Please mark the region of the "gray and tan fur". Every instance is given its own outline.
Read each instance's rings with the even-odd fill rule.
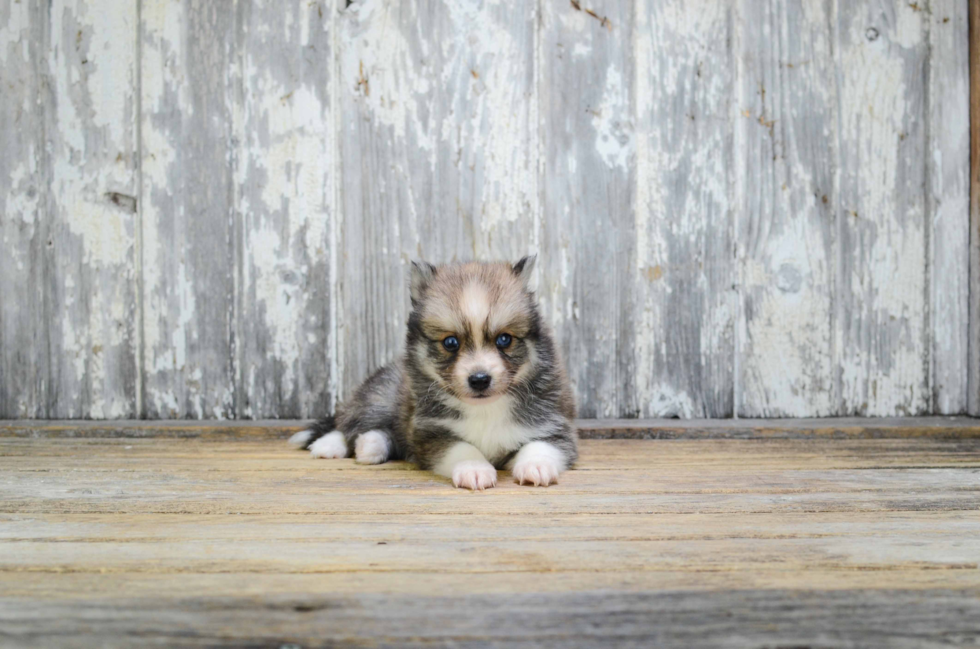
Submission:
[[[465,263],[436,267],[423,261],[412,264],[411,289],[412,310],[409,317],[405,352],[401,359],[378,370],[357,389],[352,399],[339,406],[335,417],[324,417],[308,430],[294,435],[291,441],[319,458],[344,458],[353,450],[357,462],[374,464],[403,458],[452,480],[457,487],[482,490],[496,485],[497,469],[510,469],[517,483],[548,486],[577,460],[574,401],[557,348],[540,315],[534,294],[528,287],[535,257],[526,257],[516,263]]]

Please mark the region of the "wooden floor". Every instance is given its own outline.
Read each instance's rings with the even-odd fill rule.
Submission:
[[[862,647],[977,646],[980,637],[980,438],[670,440],[584,440],[580,467],[552,488],[518,487],[504,474],[498,487],[485,493],[467,493],[403,463],[364,468],[350,460],[316,461],[273,438],[0,438],[0,647],[79,646],[493,646]]]

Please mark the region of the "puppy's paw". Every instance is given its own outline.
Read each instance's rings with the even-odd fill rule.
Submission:
[[[457,463],[453,468],[452,480],[455,487],[473,490],[484,490],[496,486],[497,478],[496,470],[489,462],[478,460],[466,460]]]
[[[372,430],[361,434],[357,438],[355,444],[355,462],[362,464],[378,464],[386,462],[388,460],[390,449],[389,439],[386,433]]]
[[[558,483],[558,477],[560,473],[560,467],[558,463],[548,458],[531,458],[526,461],[515,463],[512,471],[515,481],[519,484],[530,484],[536,486],[547,486]]]
[[[313,458],[334,459],[347,457],[347,445],[346,440],[342,432],[335,430],[315,441],[310,447],[310,451]]]
[[[561,451],[553,445],[543,441],[532,441],[520,449],[513,462],[511,472],[516,482],[520,484],[530,484],[536,486],[548,486],[552,484],[557,484],[559,474],[566,466],[565,457]]]

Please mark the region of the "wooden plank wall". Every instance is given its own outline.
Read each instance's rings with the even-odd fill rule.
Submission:
[[[141,0],[126,7],[110,0],[0,1],[0,418],[306,418],[328,410],[372,370],[398,354],[408,305],[405,284],[409,261],[541,256],[536,281],[547,319],[558,333],[584,417],[770,417],[979,413],[976,286],[971,297],[968,1],[668,0],[605,1],[373,0],[261,1]]]
[[[969,28],[970,128],[971,143],[970,148],[970,274],[969,303],[968,412],[975,416],[980,416],[980,3],[970,2]]]

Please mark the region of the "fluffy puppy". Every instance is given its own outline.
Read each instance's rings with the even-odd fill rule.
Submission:
[[[451,480],[455,486],[480,491],[497,485],[497,469],[510,469],[517,483],[545,486],[558,482],[558,476],[577,460],[577,443],[573,425],[576,406],[555,344],[540,315],[534,294],[527,288],[535,257],[526,257],[515,263],[466,263],[436,267],[425,262],[413,262],[410,287],[412,305],[404,356],[374,373],[356,391],[352,399],[339,406],[335,417],[326,417],[289,440],[318,458],[345,458],[353,448],[357,463],[376,464],[404,458]]]

